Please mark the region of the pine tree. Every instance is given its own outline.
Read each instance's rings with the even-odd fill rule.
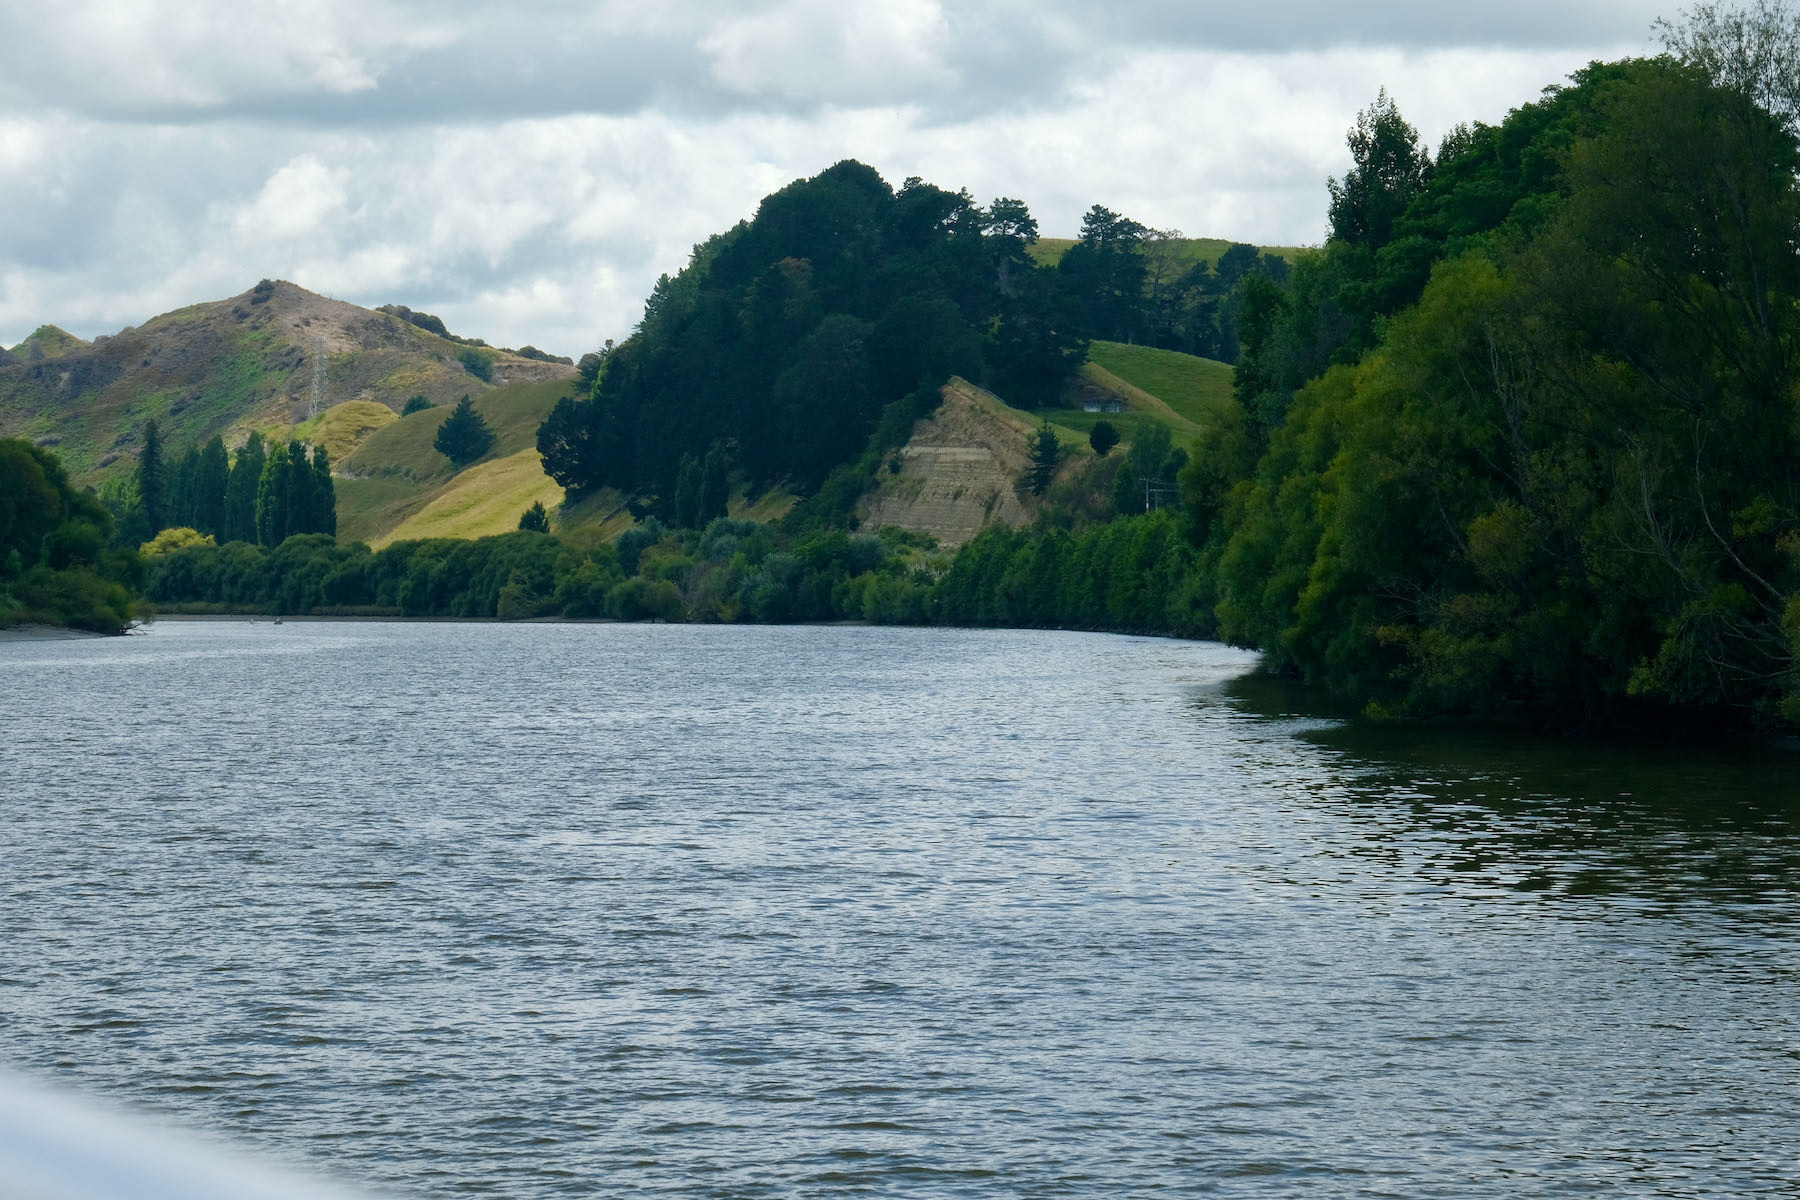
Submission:
[[[253,431],[239,452],[231,469],[225,492],[224,524],[222,541],[257,542],[259,538],[256,514],[256,504],[262,471],[267,461],[261,436]]]
[[[493,446],[494,436],[481,415],[475,411],[469,396],[465,394],[439,428],[433,446],[458,466],[471,462],[485,454]]]
[[[548,514],[541,502],[534,502],[521,516],[518,526],[519,530],[547,533],[550,531]]]
[[[145,422],[137,479],[139,506],[147,531],[147,537],[152,537],[165,526],[167,496],[167,474],[159,431],[154,420]]]

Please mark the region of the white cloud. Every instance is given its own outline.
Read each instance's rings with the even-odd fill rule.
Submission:
[[[763,194],[848,156],[870,163],[895,183],[907,176],[1027,201],[1047,234],[1070,234],[1093,202],[1161,227],[1268,243],[1314,243],[1324,234],[1324,177],[1344,170],[1343,130],[1384,84],[1430,142],[1461,119],[1495,120],[1590,58],[1641,49],[1648,20],[1634,0],[1572,10],[1563,27],[1500,37],[1522,11],[1555,25],[1548,0],[1416,12],[1422,31],[1407,47],[1348,44],[1336,6],[1289,0],[1254,9],[1152,0],[1106,7],[1017,0],[782,0],[737,6],[699,0],[575,2],[520,8],[402,0],[297,0],[275,3],[82,1],[27,14],[23,5],[0,6],[0,289],[0,343],[11,345],[46,320],[91,337],[183,304],[235,294],[267,275],[369,305],[393,300],[440,314],[459,332],[573,355],[629,330],[656,275],[683,266],[692,245],[750,215]],[[1364,24],[1390,26],[1404,6],[1387,6]]]
[[[848,5],[831,0],[785,0],[773,7],[724,21],[701,40],[718,83],[739,94],[851,106],[903,102],[924,92],[955,85],[955,75],[946,64],[950,31],[944,12],[934,0],[873,0]]]

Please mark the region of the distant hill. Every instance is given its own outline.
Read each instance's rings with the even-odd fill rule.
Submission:
[[[483,347],[422,328],[417,320],[329,299],[285,281],[266,281],[236,296],[177,310],[89,343],[48,324],[0,356],[0,437],[21,437],[54,449],[76,483],[90,483],[133,464],[144,421],[156,419],[165,444],[178,451],[221,433],[235,445],[253,428],[287,430],[306,419],[313,384],[316,347],[323,346],[325,407],[352,401],[372,402],[396,412],[415,394],[443,404],[510,384],[573,378],[573,366]]]

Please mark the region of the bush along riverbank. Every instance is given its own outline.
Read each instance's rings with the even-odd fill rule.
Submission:
[[[775,525],[720,518],[701,530],[669,530],[651,519],[610,543],[583,549],[547,533],[523,531],[484,539],[407,541],[374,550],[317,534],[290,537],[272,550],[246,543],[189,543],[148,557],[147,591],[154,604],[172,612],[526,619],[547,616],[633,620],[775,623],[862,620],[879,623],[1073,627],[1198,636],[1212,632],[1189,582],[1193,553],[1167,512],[1122,519],[1075,534],[1059,528],[988,531],[953,553],[891,528],[878,536],[831,530],[791,538]]]

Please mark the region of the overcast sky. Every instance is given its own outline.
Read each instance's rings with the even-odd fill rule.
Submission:
[[[763,194],[848,156],[870,163],[895,185],[912,174],[986,202],[999,194],[1026,200],[1046,235],[1073,235],[1086,208],[1098,202],[1153,226],[1267,244],[1315,244],[1324,235],[1325,177],[1345,170],[1344,130],[1383,85],[1431,143],[1459,120],[1495,120],[1587,61],[1653,50],[1650,22],[1677,7],[1644,0],[1406,0],[1357,7],[1325,0],[1086,0],[553,0],[532,4],[429,0],[0,0],[0,344],[10,346],[47,321],[89,338],[189,303],[226,297],[272,276],[359,304],[402,303],[441,315],[455,332],[572,355],[628,333],[657,274],[679,269],[694,243],[750,214]]]

